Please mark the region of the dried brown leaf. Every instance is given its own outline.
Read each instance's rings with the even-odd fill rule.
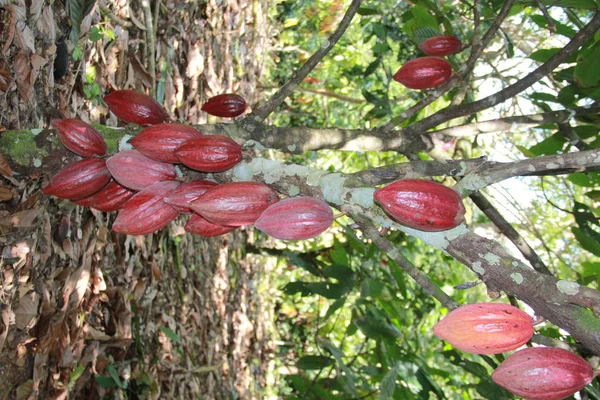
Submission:
[[[6,177],[11,177],[13,176],[13,172],[10,166],[5,159],[1,152],[0,153],[0,175],[2,175]]]
[[[0,218],[0,227],[4,228],[9,230],[13,228],[31,228],[36,226],[35,221],[36,221],[40,211],[39,209],[31,209],[17,212],[5,217]]]
[[[25,51],[21,51],[15,56],[14,61],[16,79],[19,93],[22,99],[27,102],[31,99],[33,92],[33,82],[31,78],[31,68],[29,58],[26,54]]]
[[[30,51],[31,53],[35,53],[35,38],[34,34],[24,21],[17,21],[16,25],[15,34],[15,39],[18,45],[22,51]]]
[[[3,8],[0,8],[0,20],[4,21],[8,21],[8,23],[5,23],[4,28],[0,32],[0,44],[4,51],[9,48],[13,41],[16,21],[16,14],[15,10],[13,6],[8,5]]]
[[[0,91],[2,91],[6,92],[8,89],[12,81],[12,77],[11,76],[10,71],[4,63],[0,64]]]
[[[8,186],[1,184],[0,185],[0,201],[5,201],[9,200],[13,198],[13,194],[12,190]]]
[[[1,353],[7,336],[10,321],[11,311],[8,305],[2,304],[0,307],[0,351]]]
[[[26,294],[20,298],[19,305],[14,311],[15,315],[15,325],[18,329],[22,329],[31,328],[35,324],[35,320],[37,316],[37,312],[40,300],[39,295],[35,291],[31,291]]]

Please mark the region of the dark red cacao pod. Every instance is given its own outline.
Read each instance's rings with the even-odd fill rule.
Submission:
[[[164,197],[169,193],[177,189],[180,183],[173,181],[166,181],[156,183],[148,187],[136,194],[129,200],[125,204],[115,220],[113,224],[112,229],[117,232],[129,235],[142,235],[154,232],[164,227],[171,221],[177,217],[178,211],[163,201]]]
[[[499,303],[477,303],[462,306],[454,310],[434,326],[434,334],[460,350],[470,353],[479,354],[497,354],[516,349],[529,341],[534,333],[532,319],[528,314],[513,306]]]
[[[83,157],[103,156],[106,154],[107,148],[105,141],[98,131],[90,125],[78,119],[70,118],[72,119],[53,120],[52,124],[56,129],[58,133],[58,137],[62,144],[70,151]]]
[[[464,218],[465,210],[462,200],[456,191],[438,183],[430,181],[417,179],[406,179],[397,181],[375,191],[374,196],[377,202],[397,221],[409,227],[425,231],[433,232],[451,229],[461,224]]]
[[[201,109],[211,115],[221,117],[235,117],[244,113],[247,107],[246,101],[240,95],[234,94],[221,94],[211,98],[203,105]]]
[[[188,126],[180,124],[158,124],[146,128],[129,142],[132,146],[146,156],[158,161],[170,163],[180,163],[179,159],[175,156],[175,150],[188,139],[201,136],[202,134],[196,130]]]
[[[301,196],[282,200],[268,207],[255,222],[255,227],[269,235],[281,240],[302,240],[312,238],[317,236],[329,228],[333,222],[333,213],[330,207],[324,201],[314,198]]]
[[[76,204],[96,209],[105,212],[112,212],[121,209],[123,206],[136,192],[126,188],[113,180],[106,185],[103,189],[91,196],[75,202]]]
[[[205,180],[194,180],[189,182],[181,184],[176,190],[164,198],[164,201],[182,213],[191,212],[190,203],[204,194],[208,189],[217,185],[217,183]]]
[[[176,180],[176,172],[175,168],[172,164],[160,162],[149,158],[145,156],[137,150],[124,150],[107,159],[107,166],[112,176],[117,182],[126,187],[135,190],[141,190],[157,182],[172,180]]]
[[[233,226],[225,226],[214,224],[208,221],[199,215],[194,213],[184,228],[185,231],[194,234],[205,237],[210,237],[219,236],[231,232],[237,228]]]
[[[558,348],[536,347],[519,350],[505,359],[493,373],[491,377],[494,382],[514,394],[530,400],[556,400],[565,398],[581,390],[593,380],[593,371],[591,366],[582,358],[566,350]]]
[[[278,194],[271,188],[263,183],[253,182],[233,182],[219,185],[208,189],[206,193],[189,204],[192,210],[211,222],[219,225],[232,226],[240,226],[253,224],[259,217],[265,209],[279,200]]]
[[[132,90],[117,90],[104,97],[104,101],[109,107],[110,111],[114,113],[118,118],[128,123],[134,123],[140,125],[150,125],[162,123],[168,118],[167,113],[157,101],[148,95]]]
[[[449,79],[452,73],[452,67],[447,61],[441,58],[433,57],[420,57],[407,62],[394,74],[393,79],[402,84],[406,87],[412,89],[430,89],[441,85]]]
[[[448,35],[439,35],[430,38],[421,43],[418,47],[425,53],[430,56],[438,56],[440,57],[449,55],[454,54],[460,51],[462,47],[462,43],[461,40],[454,36]]]
[[[220,172],[225,171],[231,168],[241,161],[242,157],[242,150],[241,146],[227,136],[219,135],[202,135],[202,136],[188,140],[175,150],[175,154],[181,163],[192,169],[204,172]]]
[[[71,164],[63,169],[55,175],[47,186],[43,189],[43,193],[47,195],[52,195],[61,198],[72,200],[78,200],[92,195],[100,190],[107,185],[111,178],[110,173],[106,166],[106,160],[97,158],[87,158]]]

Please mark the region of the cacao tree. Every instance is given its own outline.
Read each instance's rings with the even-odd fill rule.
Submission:
[[[241,96],[229,94],[209,100],[203,110],[221,117],[238,117],[231,122],[219,122],[193,127],[204,135],[188,131],[172,136],[172,129],[155,128],[151,138],[179,139],[175,158],[160,161],[178,164],[184,180],[211,178],[220,185],[202,183],[200,190],[208,193],[206,202],[188,203],[189,208],[214,223],[230,226],[253,224],[271,236],[285,240],[311,238],[328,228],[334,216],[325,204],[337,210],[342,233],[332,243],[305,254],[286,251],[274,253],[311,274],[313,281],[290,282],[283,291],[288,295],[316,295],[330,300],[324,321],[337,312],[351,322],[341,336],[327,335],[327,320],[313,330],[316,351],[300,351],[299,372],[287,378],[289,398],[430,398],[459,398],[447,392],[453,378],[411,353],[410,344],[399,344],[408,330],[401,328],[407,312],[397,303],[410,301],[412,291],[427,294],[410,316],[426,320],[429,311],[454,310],[469,298],[462,291],[485,289],[488,299],[529,307],[538,319],[546,319],[548,327],[530,341],[552,347],[566,347],[588,359],[575,358],[579,366],[597,368],[600,354],[599,230],[596,186],[600,183],[600,122],[598,58],[600,54],[600,4],[596,1],[479,1],[442,4],[432,1],[394,2],[350,1],[333,28],[323,19],[316,38],[311,55],[291,71],[275,68],[273,80],[281,84],[244,115],[247,105]],[[567,176],[574,188],[568,215],[574,226],[566,235],[588,259],[587,270],[571,264],[573,275],[547,265],[536,247],[488,200],[484,189],[516,177],[549,177]],[[81,161],[58,143],[61,127],[57,122],[56,130],[1,132],[0,145],[11,172],[4,173],[7,180],[40,175],[42,186],[71,162],[102,164],[97,158]],[[371,46],[368,63],[338,72],[340,77],[365,82],[352,87],[366,101],[352,102],[356,97],[308,89],[304,83],[332,58],[348,33],[368,32],[359,44]],[[515,56],[517,19],[542,32],[562,36],[561,47],[534,50],[521,43],[533,66],[491,93],[478,89],[484,64],[497,74],[498,60],[508,61]],[[124,128],[96,125],[108,146],[107,170],[118,181],[135,190],[140,169],[154,169],[131,153],[128,143],[142,142],[142,127],[131,124]],[[476,361],[437,342],[439,365],[462,369],[482,379],[461,389],[490,399],[511,396],[492,383],[486,368],[496,369],[503,356],[482,356]],[[141,199],[135,195],[114,220],[113,231],[133,235],[148,234],[177,217],[177,211],[149,208],[144,216],[137,213]],[[528,148],[513,147],[524,155],[515,160],[491,161],[478,148],[478,135],[512,133],[519,129],[531,129],[541,140]],[[109,94],[104,100],[119,118],[142,125],[162,123],[169,117],[160,104],[132,93],[130,99]],[[235,215],[239,223],[227,222],[213,203],[221,200],[216,191],[241,198],[260,184],[261,193],[279,208],[252,217],[247,209]],[[363,164],[353,172],[315,167],[309,155],[326,150],[336,151],[336,157],[376,154],[377,167]],[[436,267],[423,270],[426,257],[468,270],[474,281],[453,288],[437,276]],[[281,225],[298,207],[317,207],[319,219],[308,236]],[[194,147],[206,141],[222,143],[231,161],[212,168],[195,158]],[[322,116],[294,97],[308,92],[338,100],[334,115]],[[585,369],[585,379],[565,390],[552,387],[547,395],[568,396],[581,389],[591,398],[600,398],[597,381],[583,389],[598,374]],[[474,231],[477,214],[493,225],[515,245],[517,253]],[[165,182],[159,193],[141,195],[161,200],[181,188],[173,182],[175,171],[171,165],[156,167]],[[483,114],[510,101],[525,101],[536,113],[520,113],[516,106],[510,115],[488,120]],[[389,205],[397,195],[394,181],[408,182],[420,193],[405,203]],[[363,339],[349,357],[343,344],[360,331]],[[283,1],[279,18],[309,6]],[[188,232],[201,232],[207,222],[194,215]],[[146,228],[136,225],[139,221],[161,216],[163,223]],[[67,192],[59,180],[44,192],[49,195]],[[497,383],[519,396],[527,392],[512,389],[510,379],[503,377]],[[104,171],[93,170],[102,187],[111,179]],[[453,216],[440,222],[433,217],[452,207]],[[148,119],[138,119],[132,107],[145,107]],[[413,201],[424,203],[429,214],[410,208]],[[287,112],[288,104],[310,111],[296,115]],[[93,193],[71,192],[73,201],[88,196]],[[289,199],[274,203],[271,191]],[[547,94],[529,89],[547,86]],[[434,42],[442,34],[453,39]],[[496,376],[510,367],[503,363]],[[451,50],[436,50],[438,43]],[[441,181],[435,185],[422,179]]]

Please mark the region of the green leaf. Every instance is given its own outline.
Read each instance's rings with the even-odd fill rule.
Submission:
[[[334,242],[333,250],[331,250],[330,255],[334,263],[343,266],[348,267],[349,263],[348,256],[346,250],[337,239]]]
[[[421,27],[417,29],[416,28],[413,39],[417,45],[418,45],[430,38],[435,36],[440,35],[440,33],[437,29],[433,29],[429,27]]]
[[[284,251],[283,256],[287,258],[291,264],[301,268],[312,274],[316,276],[322,276],[320,269],[315,265],[314,261],[309,258],[308,256],[304,255],[299,255],[293,252],[289,251]]]
[[[102,39],[103,37],[103,35],[98,27],[94,26],[95,27],[91,27],[89,34],[89,38],[92,42],[96,42]]]
[[[349,267],[338,264],[334,264],[330,266],[326,266],[323,270],[323,273],[326,277],[335,279],[341,283],[353,282],[355,279],[355,274],[353,270]]]
[[[400,331],[393,325],[384,320],[370,316],[359,316],[353,319],[353,322],[364,335],[370,338],[377,339],[398,339],[401,335]]]
[[[535,51],[529,55],[529,58],[535,61],[543,63],[547,61],[553,56],[561,50],[563,48],[552,48],[550,49],[542,49]]]
[[[556,6],[566,8],[592,9],[597,9],[598,5],[592,0],[542,0],[542,4],[549,6]]]
[[[583,51],[577,56],[577,64],[575,67],[574,77],[583,88],[597,86],[600,82],[600,75],[599,71],[600,69],[598,63],[600,59],[600,42]]]
[[[567,142],[562,133],[558,132],[538,143],[530,148],[529,151],[537,156],[546,155],[550,155],[559,153],[563,148],[566,142]]]
[[[110,376],[118,387],[122,389],[124,388],[124,386],[119,377],[115,367],[113,364],[108,364],[107,367],[107,372],[108,370]]]
[[[358,397],[358,393],[355,381],[354,374],[343,361],[342,358],[344,355],[342,351],[330,341],[321,337],[317,337],[316,340],[317,344],[330,352],[334,357],[336,361],[337,377],[338,382],[340,383],[345,391],[355,397]]]
[[[65,6],[65,10],[71,21],[71,29],[70,38],[71,42],[76,43],[79,41],[80,29],[81,24],[84,18],[90,13],[93,8],[95,4],[95,0],[67,0]]]
[[[553,22],[555,26],[555,31],[559,34],[571,38],[576,35],[577,31],[572,28],[571,27],[553,19]],[[547,20],[543,15],[539,14],[529,16],[534,23],[543,28],[548,28]]]
[[[326,320],[332,316],[335,312],[343,306],[346,300],[346,296],[336,300],[329,306],[325,315],[322,319]]]
[[[503,30],[501,30],[506,42],[506,49],[507,57],[511,59],[514,55],[514,43],[512,39],[508,33]]]
[[[369,64],[365,70],[362,77],[366,77],[374,73],[381,66],[382,62],[382,57],[378,57],[378,58]]]
[[[102,375],[94,375],[95,380],[98,385],[104,388],[113,388],[118,387],[114,380],[111,377]]]
[[[159,329],[172,341],[177,343],[181,341],[181,339],[177,334],[167,327],[163,326],[162,325]]]
[[[317,294],[328,299],[339,299],[351,290],[352,286],[349,286],[345,283],[316,282],[312,282],[310,283],[306,283],[306,288],[309,292],[313,294]]]
[[[595,201],[600,201],[600,190],[591,190],[593,191],[586,192],[585,195],[589,198]]]
[[[377,56],[381,56],[389,53],[391,50],[390,46],[385,42],[376,42],[372,49],[373,53]]]
[[[396,380],[398,375],[399,367],[399,363],[396,364],[393,368],[389,370],[383,378],[380,385],[380,392],[378,396],[378,400],[388,400],[393,398],[394,392],[396,388]]]
[[[567,179],[577,186],[588,187],[596,187],[597,183],[592,178],[589,173],[573,173],[568,176]]]
[[[76,382],[81,376],[85,370],[86,366],[81,364],[77,364],[76,368],[71,372],[68,386],[69,390],[72,390]]]
[[[317,355],[308,355],[302,357],[297,361],[296,365],[299,369],[306,370],[319,370],[328,366],[334,364],[334,360],[329,357]]]
[[[359,9],[357,11],[358,14],[362,16],[366,16],[379,15],[380,13],[380,11],[374,8],[364,7],[359,7]]]
[[[518,150],[521,151],[522,154],[529,158],[535,158],[536,156],[536,154],[535,154],[528,149],[523,146],[519,145],[515,145]]]
[[[439,26],[434,16],[430,14],[429,10],[423,7],[417,5],[413,5],[410,10],[416,21],[418,27],[429,27],[437,30]]]
[[[600,243],[589,236],[580,228],[572,227],[571,230],[577,240],[585,250],[586,250],[597,256],[600,256]]]
[[[535,92],[528,95],[529,98],[535,101],[550,102],[555,102],[557,101],[555,96],[551,94],[542,92]]]

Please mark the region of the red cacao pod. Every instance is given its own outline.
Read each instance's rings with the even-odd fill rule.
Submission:
[[[217,185],[217,183],[205,180],[195,180],[188,182],[181,185],[173,192],[164,198],[164,201],[182,213],[191,212],[191,210],[189,206],[191,202],[203,195],[208,189]]]
[[[566,350],[558,348],[535,347],[520,350],[506,358],[492,374],[491,378],[495,383],[516,395],[531,400],[556,400],[566,398],[587,386],[593,379],[593,371],[591,366],[582,358]]]
[[[158,124],[146,128],[129,142],[132,146],[146,156],[152,159],[163,162],[172,163],[180,163],[179,159],[175,156],[175,150],[188,139],[201,136],[202,134],[196,130],[188,126],[180,124]]]
[[[113,180],[107,184],[104,188],[90,197],[74,202],[79,205],[89,207],[105,212],[112,212],[121,209],[126,202],[136,193]]]
[[[441,58],[433,57],[420,57],[407,62],[394,74],[393,79],[402,84],[406,87],[412,89],[430,89],[441,85],[449,79],[452,73],[452,67],[447,61]]]
[[[210,237],[219,236],[231,232],[237,228],[233,226],[226,226],[214,224],[208,221],[199,215],[194,213],[184,228],[185,231],[194,234],[205,237]]]
[[[271,188],[263,183],[253,182],[233,182],[219,185],[208,189],[206,193],[189,204],[192,210],[211,222],[219,225],[232,226],[240,226],[253,224],[267,207],[279,200],[278,194]]]
[[[529,341],[534,333],[532,319],[528,314],[513,306],[499,303],[477,303],[462,306],[454,310],[434,326],[434,334],[460,350],[470,353],[479,354],[496,354],[516,349]]]
[[[141,190],[157,182],[171,180],[175,180],[176,176],[176,171],[174,165],[153,160],[145,156],[137,150],[126,150],[118,153],[109,158],[106,164],[112,176],[117,182],[126,187],[135,190]]]
[[[425,231],[433,232],[447,230],[460,225],[464,218],[465,210],[462,200],[456,191],[438,183],[430,181],[417,179],[398,180],[374,192],[374,197],[391,216],[399,222],[409,227]]]
[[[457,37],[449,35],[439,35],[427,39],[418,46],[423,52],[430,56],[438,56],[440,57],[449,55],[454,54],[460,51],[462,47],[462,42]]]
[[[97,158],[87,158],[71,164],[63,169],[55,175],[47,186],[43,189],[43,193],[47,195],[52,195],[61,198],[72,200],[78,200],[92,195],[100,190],[107,185],[111,178],[110,173],[106,166],[106,160]]]
[[[148,95],[132,90],[117,90],[104,97],[104,101],[109,107],[110,111],[114,113],[118,118],[128,123],[134,123],[140,125],[150,125],[162,123],[167,119],[167,113],[157,101]]]
[[[53,120],[52,124],[56,129],[58,133],[58,137],[62,144],[70,151],[83,157],[103,156],[106,154],[107,148],[105,141],[98,131],[90,125],[78,119],[70,118],[72,119]]]
[[[268,207],[255,222],[255,227],[271,236],[281,240],[302,240],[312,238],[317,236],[329,228],[333,222],[333,213],[330,207],[324,201],[314,198],[300,196],[282,200]]]
[[[219,135],[202,135],[202,136],[188,140],[175,150],[175,154],[181,163],[192,169],[204,172],[220,172],[225,171],[231,168],[241,161],[242,157],[242,150],[241,146],[227,136]]]
[[[221,117],[235,117],[244,113],[247,107],[246,101],[240,95],[234,94],[221,94],[211,98],[203,105],[201,109],[211,115]]]
[[[129,235],[142,235],[154,232],[164,227],[171,221],[177,217],[178,211],[169,205],[163,202],[163,198],[178,187],[180,183],[173,181],[166,181],[156,183],[148,187],[136,194],[129,200],[125,204],[115,220],[113,224],[112,229],[117,232]]]

